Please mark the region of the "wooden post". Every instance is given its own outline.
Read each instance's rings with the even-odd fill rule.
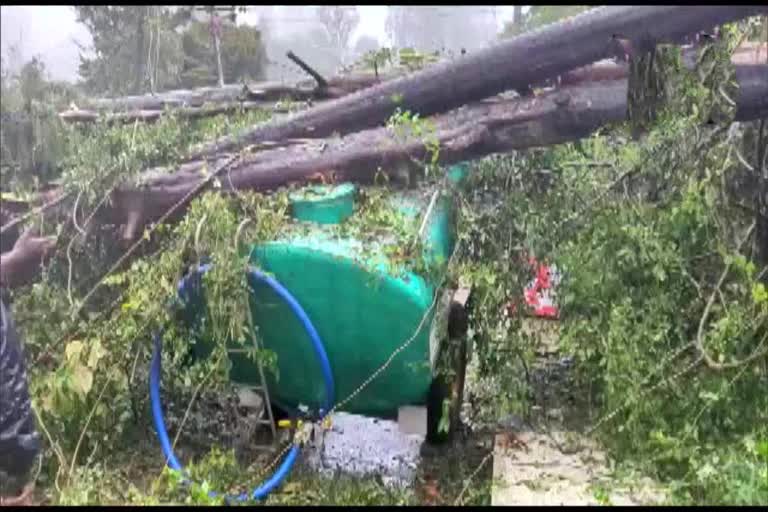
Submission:
[[[453,295],[450,306],[448,324],[449,346],[453,349],[452,360],[455,375],[451,387],[449,430],[449,439],[455,442],[457,432],[460,425],[460,413],[463,402],[467,360],[467,338],[469,309],[468,305],[471,292],[471,288],[458,288]]]

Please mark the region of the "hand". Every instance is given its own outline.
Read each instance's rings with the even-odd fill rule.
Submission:
[[[38,237],[32,235],[32,229],[28,229],[21,236],[14,245],[12,251],[18,254],[20,259],[27,260],[34,260],[35,264],[49,259],[56,244],[56,237]]]
[[[32,231],[27,229],[17,241],[12,250],[0,256],[0,283],[10,287],[20,286],[28,283],[36,277],[42,263],[50,257],[57,240],[53,237],[43,237],[33,236]]]

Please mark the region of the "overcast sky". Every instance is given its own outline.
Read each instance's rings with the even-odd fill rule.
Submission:
[[[22,57],[25,61],[36,55],[41,56],[52,78],[62,80],[76,80],[79,57],[76,41],[86,45],[90,44],[90,35],[82,24],[77,23],[74,9],[70,6],[0,6],[0,46],[3,56],[7,56],[8,46],[22,40]],[[374,36],[382,44],[387,44],[385,29],[387,6],[367,6],[357,6],[360,14],[360,23],[353,37],[353,41],[362,35]],[[271,15],[280,21],[280,30],[302,30],[302,26],[312,21],[312,17],[305,6],[278,6]],[[261,11],[260,6],[251,6],[239,22],[256,25]],[[498,21],[500,29],[504,22],[511,19],[513,6],[498,6]]]

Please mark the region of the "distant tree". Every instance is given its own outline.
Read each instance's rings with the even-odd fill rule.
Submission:
[[[360,17],[356,7],[352,6],[320,6],[317,10],[317,18],[326,31],[332,46],[337,53],[340,65],[345,65],[350,48],[350,42],[351,36],[360,21]]]
[[[226,83],[236,83],[243,80],[261,80],[265,78],[267,59],[266,51],[259,28],[227,24],[222,27],[221,36],[221,57],[223,78]],[[182,34],[182,44],[184,59],[180,85],[189,88],[214,85],[217,81],[217,66],[215,50],[210,43],[209,23],[204,22],[193,22]]]
[[[5,66],[5,57],[0,75],[0,150],[0,170],[4,186],[11,184],[17,187],[28,188],[36,182],[45,182],[54,177],[61,163],[65,145],[65,134],[56,115],[57,109],[62,108],[77,97],[76,92],[70,84],[49,81],[43,62],[38,58],[35,57],[23,64],[18,72],[14,73]]]
[[[130,93],[138,94],[145,91],[151,84],[161,88],[174,86],[178,78],[179,66],[181,62],[181,45],[176,29],[188,20],[190,13],[188,9],[171,6],[109,6],[91,5],[87,6],[75,6],[78,21],[87,26],[93,41],[92,48],[81,48],[81,60],[79,72],[86,90],[99,94],[106,93],[116,95]]]

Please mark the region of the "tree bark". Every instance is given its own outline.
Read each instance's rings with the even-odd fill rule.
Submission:
[[[767,6],[649,6],[617,7],[611,6],[601,8],[519,36],[455,61],[439,64],[402,78],[389,81],[329,103],[303,112],[288,120],[260,125],[240,135],[225,137],[197,148],[190,156],[192,160],[224,150],[229,150],[266,140],[296,137],[324,137],[336,132],[343,134],[383,124],[397,108],[410,110],[424,116],[442,112],[510,90],[521,90],[570,70],[613,56],[615,37],[635,42],[637,47],[656,42],[680,42],[688,33],[768,11]]]

